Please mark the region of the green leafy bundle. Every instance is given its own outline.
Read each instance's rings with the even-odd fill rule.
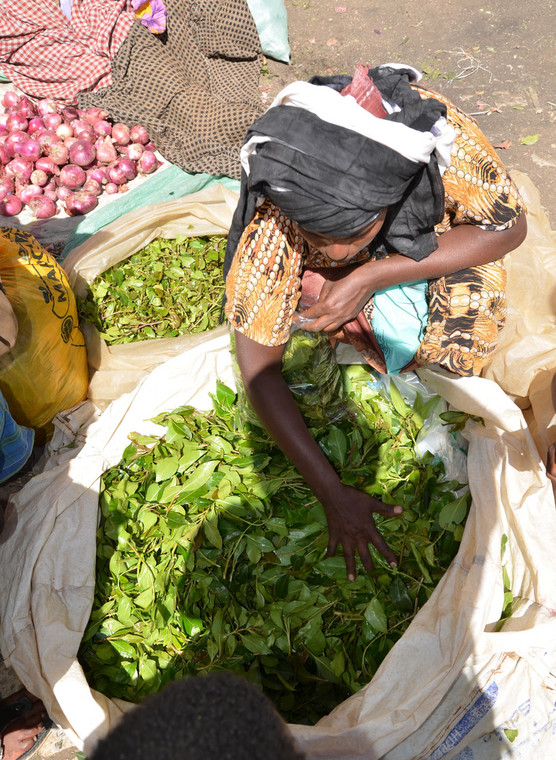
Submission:
[[[173,337],[188,333],[202,332],[218,325],[221,305],[224,290],[222,270],[226,241],[225,236],[191,237],[180,235],[172,240],[159,238],[130,257],[107,270],[90,284],[87,298],[78,302],[79,321],[94,324],[109,345],[160,337]]]
[[[395,571],[372,549],[377,571],[371,576],[359,565],[356,581],[347,581],[343,556],[326,557],[327,527],[323,509],[287,459],[259,427],[247,421],[230,388],[218,383],[211,413],[201,413],[188,406],[156,419],[167,428],[161,439],[133,436],[120,464],[104,474],[100,498],[102,521],[98,534],[95,606],[79,654],[91,685],[107,695],[138,701],[170,680],[215,669],[234,670],[261,684],[288,722],[312,723],[367,683],[418,610],[425,603],[456,552],[468,506],[468,495],[455,495],[461,484],[443,481],[443,464],[415,458],[413,443],[427,410],[420,400],[411,410],[398,393],[391,403],[368,387],[369,370],[358,366],[342,370],[351,398],[341,392],[345,413],[332,421],[310,417],[312,433],[345,482],[392,503],[403,504],[405,514],[395,518],[377,518],[377,524],[400,562]],[[289,364],[296,374],[304,364],[301,354]],[[308,339],[299,335],[302,356]],[[312,402],[301,411],[313,414]]]

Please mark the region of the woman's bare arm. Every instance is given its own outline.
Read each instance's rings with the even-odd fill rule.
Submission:
[[[293,397],[281,373],[281,362],[284,346],[270,347],[259,344],[236,331],[235,336],[237,357],[246,393],[261,422],[285,454],[295,465],[325,509],[329,530],[328,553],[333,554],[341,542],[344,554],[349,579],[355,578],[355,554],[356,549],[366,569],[372,570],[374,566],[369,553],[368,544],[372,543],[385,557],[390,564],[396,564],[395,558],[374,524],[373,511],[388,516],[399,515],[403,508],[384,504],[364,493],[341,483],[340,478],[308,431]]]
[[[325,283],[318,303],[303,313],[304,320],[311,320],[310,324],[303,323],[304,329],[312,331],[323,331],[332,332],[356,316],[363,306],[375,292],[397,285],[433,279],[472,267],[482,265],[501,258],[521,244],[525,238],[527,227],[525,214],[521,214],[515,225],[509,229],[497,231],[486,231],[474,225],[468,224],[459,225],[438,237],[438,248],[425,259],[417,261],[401,255],[392,256],[381,260],[368,262],[354,268],[343,278],[335,282]]]

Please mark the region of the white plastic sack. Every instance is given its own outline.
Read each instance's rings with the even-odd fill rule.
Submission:
[[[199,192],[170,201],[136,209],[98,231],[70,253],[64,261],[63,265],[76,296],[85,297],[88,284],[109,268],[128,258],[158,237],[172,239],[181,234],[186,236],[227,235],[239,195],[222,185],[212,185]],[[127,344],[109,346],[101,337],[95,326],[83,323],[82,330],[86,341],[90,375],[88,398],[103,406],[134,388],[142,377],[164,361],[206,340],[206,333],[195,333],[169,338],[161,338],[138,341]]]
[[[455,378],[424,370],[420,377],[456,407],[484,417],[487,425],[471,424],[469,458],[471,487],[474,501],[458,556],[428,602],[387,658],[370,684],[314,727],[294,727],[295,734],[310,758],[381,758],[454,757],[473,741],[500,749],[512,747],[502,729],[517,728],[520,745],[555,748],[551,729],[539,735],[539,725],[547,725],[553,710],[556,574],[552,551],[556,540],[554,499],[531,436],[519,410],[493,382],[476,378]],[[165,363],[144,379],[136,390],[111,404],[98,420],[89,421],[90,404],[62,420],[64,428],[76,430],[78,451],[60,448],[52,468],[35,478],[16,496],[0,549],[0,602],[3,610],[0,635],[2,653],[27,688],[42,698],[52,718],[67,730],[73,741],[87,750],[118,719],[124,704],[91,692],[75,658],[93,598],[98,486],[101,472],[119,461],[130,431],[152,433],[155,426],[146,419],[187,402],[204,409],[217,378],[233,383],[227,335],[221,335]],[[514,596],[523,599],[506,632],[488,631],[501,615],[503,592],[500,547],[503,533],[508,536],[508,565]],[[475,754],[464,756],[484,759],[504,754]],[[464,730],[458,727],[470,707]],[[489,708],[477,711],[477,700]]]

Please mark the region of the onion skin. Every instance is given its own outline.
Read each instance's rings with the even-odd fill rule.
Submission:
[[[140,125],[134,125],[130,130],[130,137],[132,142],[136,142],[144,144],[148,143],[150,139],[147,132],[145,128]]]
[[[96,197],[90,193],[78,192],[79,193],[74,193],[67,197],[65,201],[65,206],[67,213],[71,216],[80,215],[88,213],[94,209],[98,205],[98,201]]]
[[[72,190],[76,190],[84,184],[87,178],[85,172],[82,167],[72,164],[68,164],[63,166],[60,172],[59,179],[59,184],[67,186]]]
[[[96,151],[93,144],[85,140],[77,139],[69,148],[69,158],[72,163],[81,166],[88,166],[94,162],[96,157]]]
[[[50,218],[56,215],[58,212],[55,202],[50,198],[46,196],[42,196],[33,200],[29,203],[29,207],[37,219],[41,219]]]
[[[125,124],[121,123],[115,123],[112,128],[112,136],[117,144],[123,146],[127,146],[131,141],[129,128]]]
[[[62,143],[57,143],[53,142],[50,146],[48,152],[48,156],[57,166],[62,166],[68,163],[69,157],[69,152],[67,147]]]
[[[20,213],[23,208],[23,204],[21,200],[15,195],[8,195],[4,200],[0,202],[0,215],[5,216],[14,216]]]
[[[138,162],[138,166],[139,170],[142,174],[149,174],[155,171],[158,167],[158,161],[155,154],[150,151],[144,151],[140,158]]]

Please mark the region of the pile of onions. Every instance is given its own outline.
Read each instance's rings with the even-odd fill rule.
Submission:
[[[97,108],[91,108],[85,111],[71,107],[61,107],[49,98],[33,103],[27,98],[8,90],[1,100],[5,112],[0,115],[0,215],[11,216],[18,214],[27,206],[36,218],[49,218],[58,213],[60,204],[69,215],[85,214],[95,208],[102,193],[114,194],[127,191],[128,185],[138,174],[145,175],[154,172],[159,166],[154,147],[145,129],[140,125],[129,127],[122,123],[112,124],[107,118],[107,113]]]

